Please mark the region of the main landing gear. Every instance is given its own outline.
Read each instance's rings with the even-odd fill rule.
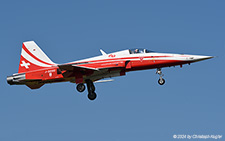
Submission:
[[[91,101],[92,100],[96,99],[97,96],[95,92],[95,87],[93,83],[90,79],[89,79],[85,80],[85,81],[87,85],[88,93],[88,97]],[[83,92],[85,89],[85,85],[82,83],[81,83],[77,85],[76,88],[78,92]]]
[[[161,68],[158,68],[156,72],[156,74],[159,74],[160,76],[159,81],[158,79],[158,83],[161,85],[164,85],[165,83],[165,79],[163,79],[164,74],[162,73]]]
[[[94,100],[97,96],[95,92],[95,87],[93,83],[89,78],[88,80],[86,80],[88,91],[88,97],[90,100]]]

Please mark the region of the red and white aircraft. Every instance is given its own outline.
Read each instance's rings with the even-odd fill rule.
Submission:
[[[147,50],[148,49],[130,49],[116,52],[108,54],[101,50],[102,55],[95,57],[77,61],[64,64],[57,64],[51,61],[47,56],[38,46],[34,41],[23,42],[18,74],[17,73],[7,77],[8,84],[13,85],[25,85],[32,89],[37,89],[47,83],[64,82],[68,81],[77,84],[76,88],[79,92],[83,92],[85,89],[84,83],[86,83],[88,91],[88,99],[93,100],[96,98],[95,87],[93,83],[101,79],[114,77],[118,76],[122,76],[131,71],[150,69],[157,69],[156,73],[160,75],[158,82],[161,86],[165,83],[161,69],[160,68],[180,65],[182,67],[183,64],[188,64],[208,59],[213,58],[212,56],[189,55],[183,54],[177,54],[159,53]]]

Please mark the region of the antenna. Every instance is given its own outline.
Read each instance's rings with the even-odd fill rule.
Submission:
[[[105,56],[107,55],[101,48],[100,51],[104,57]]]

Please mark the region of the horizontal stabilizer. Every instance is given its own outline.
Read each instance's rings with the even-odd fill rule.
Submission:
[[[37,89],[43,86],[45,84],[34,84],[30,83],[32,84],[26,84],[26,86],[27,86],[31,89]]]

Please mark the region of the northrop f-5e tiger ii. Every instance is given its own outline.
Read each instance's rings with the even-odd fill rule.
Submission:
[[[183,64],[189,64],[200,61],[208,59],[213,58],[213,56],[205,56],[195,55],[179,54],[159,53],[145,49],[129,49],[111,53],[108,54],[102,50],[100,50],[102,55],[95,57],[90,58],[63,64],[58,64],[51,61],[48,57],[38,46],[34,41],[23,42],[21,55],[19,64],[19,68],[18,73],[12,75],[7,77],[8,84],[13,85],[25,85],[32,89],[37,89],[47,83],[66,82],[68,81],[77,84],[76,88],[78,92],[83,92],[85,89],[85,82],[87,87],[88,93],[88,98],[93,101],[96,97],[94,82],[101,81],[106,81],[100,79],[108,78],[125,75],[127,72],[141,70],[152,69],[156,69],[156,73],[159,74],[159,78],[158,83],[162,86],[165,82],[162,72],[162,68],[167,67],[174,66],[178,66],[182,67]]]

